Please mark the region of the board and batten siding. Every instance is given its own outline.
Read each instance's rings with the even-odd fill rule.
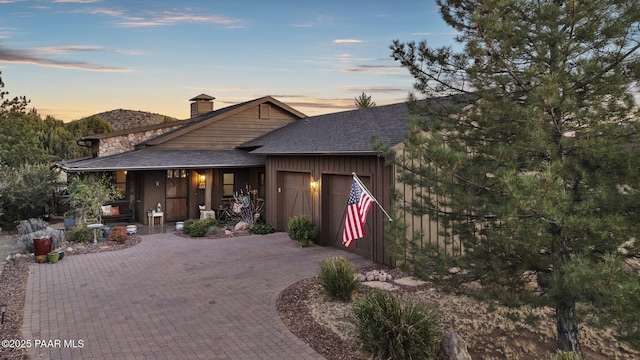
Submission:
[[[266,104],[261,104],[249,108],[239,113],[199,126],[194,127],[194,131],[182,135],[157,145],[156,148],[163,149],[185,150],[189,149],[208,150],[231,150],[244,143],[298,120],[295,116],[277,107]],[[269,111],[265,111],[265,105],[268,106]]]
[[[343,213],[339,216],[327,212],[330,193],[324,192],[323,182],[338,176],[349,177],[354,171],[368,187],[370,191],[387,210],[391,205],[389,193],[391,188],[394,184],[394,177],[392,167],[385,165],[383,158],[373,155],[295,155],[277,156],[267,156],[266,173],[266,221],[276,226],[278,231],[286,231],[286,219],[279,218],[285,209],[279,208],[283,201],[278,198],[282,192],[283,174],[299,174],[298,178],[307,179],[306,184],[302,184],[304,196],[310,196],[311,207],[302,207],[309,213],[303,215],[308,215],[320,230],[317,242],[322,245],[334,245],[335,234],[330,234],[328,229],[336,228],[336,224],[330,224],[331,218],[343,220],[344,212],[347,206],[346,201],[343,207],[333,205],[334,209],[341,208]],[[385,250],[384,227],[388,220],[382,211],[374,203],[367,217],[368,237],[372,244],[359,244],[351,249],[345,249],[365,256],[377,262],[394,266],[393,262]],[[339,189],[341,193],[349,193],[351,181],[343,178],[339,183],[344,185],[348,189]],[[312,180],[320,181],[318,191],[311,191],[309,185]],[[369,252],[364,255],[363,251]]]

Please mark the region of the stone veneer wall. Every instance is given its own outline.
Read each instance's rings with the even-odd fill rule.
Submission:
[[[182,124],[164,128],[146,131],[127,134],[128,135],[117,136],[101,139],[98,152],[98,157],[102,157],[126,152],[134,150],[136,145],[140,143],[168,132],[182,126]]]

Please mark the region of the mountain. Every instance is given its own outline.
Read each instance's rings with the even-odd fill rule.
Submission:
[[[163,115],[140,111],[117,109],[96,114],[91,116],[98,116],[107,122],[111,124],[115,131],[140,127],[143,126],[178,120],[172,117]]]

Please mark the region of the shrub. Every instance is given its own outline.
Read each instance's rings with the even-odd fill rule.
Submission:
[[[353,293],[358,289],[360,282],[355,276],[355,270],[349,261],[345,258],[341,256],[322,259],[320,264],[318,278],[318,282],[331,297],[343,300],[350,300]]]
[[[260,222],[253,226],[255,227],[250,228],[249,232],[253,234],[259,234],[263,235],[273,233],[275,232],[275,228],[271,224],[263,222]]]
[[[216,226],[212,226],[211,228],[210,226],[207,232],[207,235],[217,235],[220,231],[220,229]]]
[[[52,237],[52,248],[55,249],[61,246],[62,243],[65,239],[65,235],[63,231],[45,227],[44,229],[40,229],[27,233],[21,233],[19,232],[15,239],[18,246],[20,252],[30,253],[34,252],[34,239],[42,237]],[[22,231],[24,231],[24,227],[22,227]],[[21,228],[22,224],[18,227]]]
[[[569,352],[559,351],[555,354],[550,356],[548,360],[580,360],[581,358],[579,355],[573,352]]]
[[[183,229],[184,233],[189,235],[193,237],[204,237],[208,233],[210,228],[218,226],[218,220],[211,218],[206,219],[198,220],[186,220]]]
[[[3,215],[0,219],[0,227],[13,230],[20,220],[42,216],[43,214],[45,205],[51,203],[52,196],[57,186],[57,178],[59,171],[51,168],[48,164],[24,164],[16,167],[0,166],[0,185],[3,189],[2,194],[2,209]]]
[[[440,322],[436,314],[423,303],[409,300],[403,304],[396,298],[386,292],[376,290],[353,304],[353,312],[356,319],[356,330],[359,338],[363,343],[364,348],[371,352],[376,357],[384,359],[424,359],[435,358],[442,335]]]
[[[291,218],[288,223],[288,233],[291,239],[299,241],[302,240],[314,240],[318,233],[318,229],[311,221],[307,216],[302,215]]]
[[[101,218],[102,211],[101,206],[107,202],[121,198],[121,195],[112,179],[105,175],[96,179],[91,179],[80,176],[76,176],[72,178],[68,185],[69,197],[69,204],[71,208],[78,210],[78,221],[82,223],[89,219],[96,220]]]
[[[84,226],[76,226],[67,231],[67,240],[73,242],[77,242],[81,243],[92,242],[94,234],[93,235],[93,230],[88,228]]]
[[[127,234],[126,227],[122,226],[117,226],[113,227],[109,234],[109,240],[119,242],[117,243],[122,243],[126,242],[127,238]]]
[[[31,218],[29,219],[20,221],[17,227],[18,233],[20,235],[29,234],[40,230],[44,230],[48,228],[49,223],[41,219],[35,218]]]

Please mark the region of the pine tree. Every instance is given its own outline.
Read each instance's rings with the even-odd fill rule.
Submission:
[[[579,325],[586,322],[614,326],[620,337],[640,347],[640,281],[637,268],[629,264],[640,259],[640,149],[638,112],[633,92],[640,75],[640,3],[636,0],[437,0],[443,19],[458,32],[458,47],[430,48],[426,42],[392,43],[392,56],[415,77],[415,89],[430,100],[423,107],[416,104],[410,132],[405,141],[403,152],[395,154],[399,181],[416,190],[417,197],[402,206],[407,213],[439,220],[444,235],[460,243],[458,255],[437,254],[414,241],[425,234],[405,235],[406,225],[401,222],[390,233],[398,254],[410,254],[402,260],[424,274],[433,257],[454,285],[478,280],[488,296],[509,305],[547,306],[555,309],[559,349],[580,354]],[[454,266],[462,270],[450,273]]]
[[[360,109],[368,108],[376,106],[376,104],[372,99],[371,95],[367,95],[363,92],[360,96],[354,99],[356,107]]]

